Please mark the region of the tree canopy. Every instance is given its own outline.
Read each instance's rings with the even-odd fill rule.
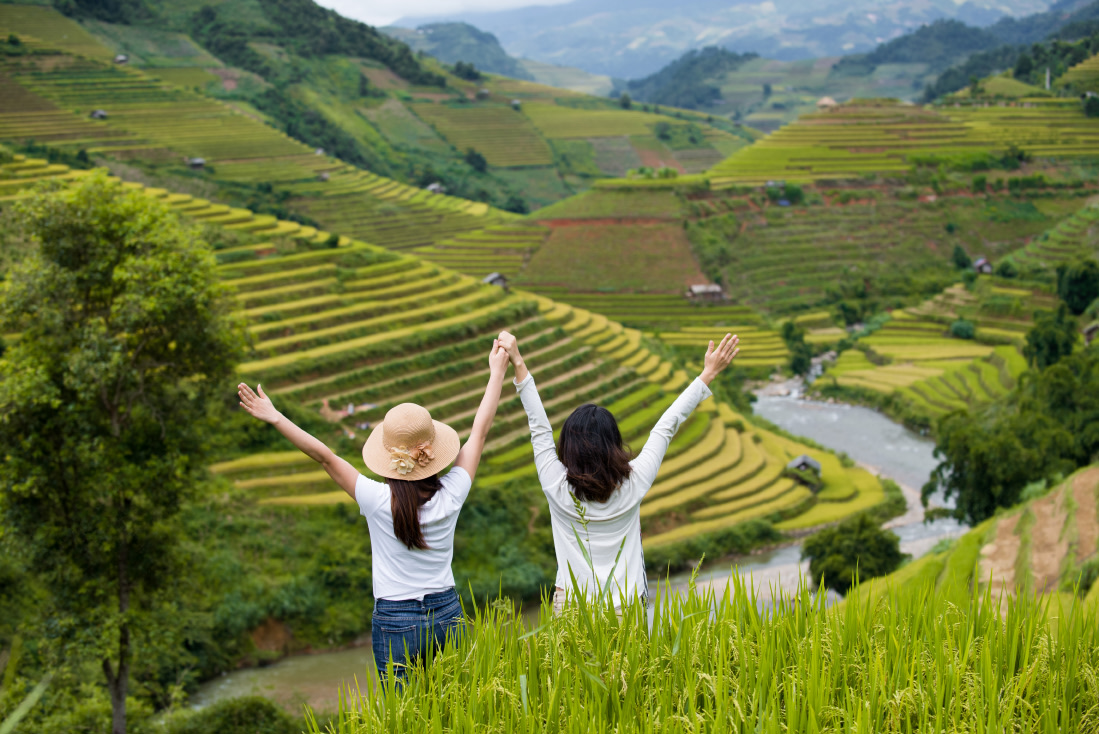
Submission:
[[[1094,347],[1062,357],[1048,366],[1023,373],[1019,387],[1001,404],[994,404],[977,413],[957,412],[944,417],[939,423],[936,456],[941,460],[923,490],[924,502],[938,489],[957,503],[952,515],[973,526],[993,515],[997,508],[1012,506],[1018,502],[1023,488],[1031,481],[1056,478],[1099,459],[1099,350]]]
[[[888,574],[896,570],[905,557],[900,550],[898,537],[895,533],[882,529],[872,517],[866,514],[860,514],[810,536],[803,544],[802,557],[810,559],[810,574],[815,585],[830,588],[841,594],[846,594],[855,582],[856,578],[861,581]]]
[[[175,588],[179,573],[174,554],[178,535],[177,514],[205,470],[206,428],[204,417],[209,393],[226,387],[244,340],[226,291],[217,281],[213,256],[194,228],[182,225],[175,213],[139,192],[129,192],[100,171],[69,188],[43,188],[16,208],[15,224],[32,247],[10,270],[0,293],[0,325],[6,333],[19,333],[0,360],[0,511],[9,545],[49,593],[49,620],[59,656],[95,660],[106,676],[114,711],[114,732],[126,731],[125,701],[135,646],[154,634],[146,613],[157,604],[158,592]]]

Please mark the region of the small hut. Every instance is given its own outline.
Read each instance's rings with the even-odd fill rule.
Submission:
[[[991,274],[993,271],[993,267],[991,263],[987,258],[981,257],[974,262],[973,265],[974,271],[980,274]]]
[[[507,280],[505,276],[498,272],[493,272],[481,279],[483,284],[498,286],[507,292],[509,288]]]
[[[101,109],[97,109],[90,113],[90,119],[103,120],[108,118],[108,114],[105,110]]]
[[[818,108],[822,110],[834,108],[839,106],[836,100],[828,95],[818,100],[816,104]]]
[[[186,165],[193,170],[201,170],[205,168],[206,162],[204,158],[198,157],[192,158],[186,158]]]
[[[437,194],[441,194],[445,192],[445,189],[440,182],[433,182],[424,188],[429,192]]]
[[[318,156],[324,156],[326,151],[322,148],[316,148],[315,151],[315,155]]]
[[[118,54],[113,59],[114,63],[119,64],[127,64],[129,60],[128,55],[124,54]]]
[[[1083,328],[1083,333],[1086,345],[1089,346],[1099,337],[1099,321],[1096,321]]]
[[[517,111],[521,110],[521,101],[518,99],[512,99],[510,104],[513,109]]]
[[[318,177],[319,182],[327,182],[330,178],[330,174],[327,172],[321,172]]]
[[[801,455],[789,462],[786,468],[794,471],[805,472],[812,472],[819,476],[822,468],[820,463],[808,455]]]
[[[690,286],[687,293],[687,297],[697,301],[721,301],[725,300],[726,296],[720,285],[714,284],[699,284]]]

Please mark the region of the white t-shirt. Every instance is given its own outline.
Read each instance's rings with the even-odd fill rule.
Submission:
[[[390,490],[388,485],[370,479],[360,474],[356,483],[356,499],[362,515],[367,519],[372,549],[373,592],[376,599],[399,600],[420,599],[429,594],[445,591],[455,585],[451,568],[455,530],[460,510],[471,489],[471,479],[464,469],[453,467],[441,480],[441,489],[419,509],[419,518],[428,550],[410,549],[394,535]]]
[[[694,380],[664,413],[653,429],[641,452],[631,462],[631,473],[605,503],[583,502],[587,523],[585,530],[576,507],[576,498],[568,481],[566,468],[558,459],[551,426],[532,377],[528,375],[524,381],[515,384],[528,417],[537,473],[549,506],[553,538],[558,565],[556,585],[571,594],[573,590],[572,576],[588,598],[593,598],[606,587],[617,607],[624,597],[647,595],[647,583],[641,539],[640,510],[641,502],[655,480],[668,446],[678,430],[700,403],[713,394],[700,379]],[[578,536],[585,550],[577,543]],[[586,548],[591,565],[585,555]]]

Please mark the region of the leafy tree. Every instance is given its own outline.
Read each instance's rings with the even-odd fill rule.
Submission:
[[[819,587],[823,585],[845,595],[854,584],[856,579],[864,580],[888,574],[897,569],[906,556],[900,552],[898,535],[883,529],[868,514],[860,514],[833,527],[822,530],[806,539],[802,548],[802,559],[809,558],[810,574],[814,584]]]
[[[1002,403],[992,405],[976,413],[957,412],[940,419],[935,454],[941,461],[922,490],[925,503],[933,492],[940,490],[957,501],[953,516],[972,525],[981,522],[994,514],[996,509],[1010,507],[1019,502],[1024,488],[1035,480],[1050,479],[1095,461],[1099,456],[1099,349],[1090,349],[1075,353],[1046,368],[1025,373],[1018,388]]]
[[[1034,62],[1033,58],[1024,52],[1020,54],[1014,68],[1013,76],[1017,79],[1028,80],[1034,68]]]
[[[618,101],[621,108],[627,110],[631,109],[632,105],[632,100],[629,94],[624,91],[620,96]]]
[[[226,291],[218,282],[211,250],[166,207],[97,173],[69,189],[43,189],[17,207],[17,225],[36,247],[11,269],[0,293],[0,328],[20,334],[0,362],[0,517],[30,573],[50,592],[50,625],[65,657],[92,657],[104,673],[112,702],[114,734],[126,731],[126,699],[136,646],[157,636],[151,621],[164,593],[176,590],[181,569],[175,564],[180,506],[192,493],[206,466],[204,408],[212,389],[224,389],[244,339]]]
[[[984,193],[987,189],[987,176],[983,175],[978,175],[973,178],[971,185],[971,191],[974,193]]]
[[[1095,96],[1088,96],[1084,102],[1084,109],[1085,115],[1089,118],[1094,118],[1099,117],[1099,97]]]
[[[973,339],[976,334],[976,328],[974,322],[964,319],[958,319],[951,324],[950,329],[952,336],[961,339]]]
[[[1009,259],[1006,258],[999,261],[995,267],[994,272],[997,276],[1008,279],[1013,279],[1019,277],[1019,271],[1017,266]]]
[[[503,207],[504,210],[519,214],[525,214],[529,213],[529,207],[526,201],[518,194],[510,194]]]
[[[483,76],[473,63],[459,61],[454,64],[453,70],[455,75],[464,80],[476,82],[482,80]]]
[[[488,164],[484,156],[473,148],[469,148],[464,157],[465,162],[478,172],[483,173],[487,171]]]
[[[962,245],[958,244],[954,247],[952,258],[955,267],[962,270],[970,268],[972,265],[972,261]]]
[[[1092,259],[1083,259],[1074,263],[1060,265],[1057,269],[1057,293],[1074,315],[1081,315],[1088,306],[1099,294],[1099,263]]]
[[[766,99],[771,96],[773,91],[771,83],[763,83],[763,97]]]
[[[1027,332],[1023,353],[1030,365],[1039,369],[1043,369],[1058,362],[1063,358],[1071,354],[1079,338],[1076,321],[1071,316],[1065,304],[1061,304],[1055,312],[1036,313],[1034,326]]]
[[[794,374],[803,375],[808,373],[812,364],[812,347],[805,340],[805,329],[791,320],[782,323],[781,335],[790,352],[790,358],[789,367]]]

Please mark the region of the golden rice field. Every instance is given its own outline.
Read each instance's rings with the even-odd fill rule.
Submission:
[[[546,165],[553,163],[553,155],[548,145],[524,114],[505,105],[470,107],[472,106],[422,103],[410,106],[414,113],[437,130],[449,142],[461,152],[473,149],[483,154],[490,165],[505,167]]]

